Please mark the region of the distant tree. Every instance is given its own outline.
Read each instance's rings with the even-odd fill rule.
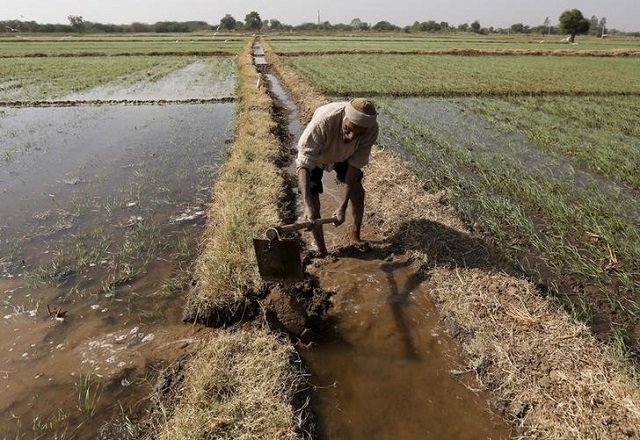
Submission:
[[[226,14],[220,21],[220,28],[223,30],[234,30],[236,27],[237,23],[235,19],[229,14]]]
[[[573,44],[576,34],[580,33],[581,34],[588,32],[590,25],[589,21],[585,19],[581,11],[577,9],[565,10],[560,16],[559,20],[560,22],[560,28],[563,33],[569,33],[570,35],[568,42]]]
[[[428,20],[430,21],[423,22],[422,25],[425,31],[428,32],[436,32],[441,30],[440,24],[433,20]]]
[[[315,30],[317,29],[317,24],[312,22],[305,22],[301,24],[296,26],[295,25],[295,29],[304,31]]]
[[[525,25],[521,23],[517,23],[512,25],[511,24],[510,31],[516,33],[525,33]]]
[[[258,12],[255,11],[251,11],[246,15],[245,20],[245,28],[249,30],[260,30],[262,27],[262,21]]]
[[[67,18],[73,30],[77,32],[81,32],[83,31],[85,27],[85,23],[82,16],[74,15],[69,15]]]
[[[353,30],[358,31],[362,30],[361,28],[362,24],[362,20],[359,18],[355,18],[351,20],[350,25],[350,26]]]
[[[482,28],[481,27],[480,22],[477,20],[475,20],[470,26],[471,31],[475,33],[480,33]]]
[[[449,23],[444,21],[442,21],[441,23],[440,21],[440,26],[441,30],[446,32],[447,31],[449,27]]]
[[[269,19],[269,29],[276,30],[280,29],[283,27],[281,22],[279,20],[275,19],[271,19],[270,21]]]
[[[392,31],[400,29],[395,25],[387,21],[378,21],[372,28],[372,30],[377,31]]]
[[[458,25],[458,30],[462,32],[468,32],[469,30],[469,25],[468,23],[465,23]]]
[[[412,32],[422,32],[425,30],[422,28],[422,24],[418,21],[414,21],[414,23],[410,26],[409,30]]]
[[[130,24],[129,30],[134,33],[152,32],[152,26],[145,23],[135,22]]]

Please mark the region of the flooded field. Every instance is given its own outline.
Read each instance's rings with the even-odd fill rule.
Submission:
[[[638,265],[640,250],[637,159],[640,152],[637,131],[627,122],[637,110],[637,97],[597,98],[554,97],[501,100],[497,99],[379,98],[384,120],[380,143],[398,153],[412,167],[428,188],[436,191],[446,186],[449,201],[479,232],[487,235],[513,258],[515,266],[562,300],[572,316],[588,323],[600,339],[613,341],[625,355],[640,347],[638,315]],[[596,121],[587,110],[593,106],[602,106],[610,117]]]
[[[190,64],[184,68],[171,73],[159,80],[150,84],[146,81],[142,81],[126,86],[109,85],[92,89],[86,92],[74,93],[64,96],[61,100],[156,100],[188,100],[222,98],[232,96],[234,91],[235,81],[233,74],[233,64],[232,59],[226,58],[223,63],[200,60]]]
[[[150,389],[156,369],[188,351],[199,328],[181,325],[182,293],[190,281],[189,268],[195,256],[212,184],[225,157],[225,150],[232,134],[233,104],[215,104],[25,108],[5,108],[0,114],[0,303],[0,332],[5,336],[0,344],[0,407],[2,435],[19,438],[52,438],[53,434],[92,438],[107,419],[135,414]]]

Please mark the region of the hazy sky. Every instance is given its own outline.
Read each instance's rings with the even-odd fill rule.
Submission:
[[[163,20],[179,21],[200,20],[215,24],[227,13],[242,21],[247,13],[254,10],[264,19],[278,18],[283,23],[296,25],[305,22],[316,22],[319,9],[322,22],[347,23],[356,17],[373,24],[381,20],[386,20],[400,26],[427,20],[446,21],[454,25],[479,20],[483,26],[503,27],[520,22],[531,25],[542,24],[548,15],[554,24],[564,9],[579,8],[587,18],[592,15],[607,17],[609,27],[630,31],[640,31],[640,0],[409,0],[382,1],[378,0],[170,0],[0,0],[0,20],[11,19],[32,20],[51,23],[67,23],[67,15],[81,15],[85,20],[106,23],[126,24],[136,21],[151,23]]]

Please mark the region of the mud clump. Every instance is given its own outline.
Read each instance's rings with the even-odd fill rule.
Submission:
[[[329,310],[332,306],[331,298],[334,293],[320,288],[318,280],[314,279],[309,279],[290,286],[276,284],[271,290],[264,301],[266,320],[270,327],[284,331],[295,336],[301,336],[308,331],[315,331],[322,330],[326,324]]]

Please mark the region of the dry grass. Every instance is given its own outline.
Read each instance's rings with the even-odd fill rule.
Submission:
[[[197,262],[196,275],[198,282],[185,308],[185,318],[192,320],[207,320],[209,316],[221,310],[232,314],[244,306],[246,294],[259,289],[261,284],[255,261],[252,238],[264,232],[269,225],[279,221],[278,204],[284,193],[284,184],[281,172],[274,164],[280,148],[279,142],[271,131],[274,125],[271,114],[271,100],[263,87],[256,87],[258,74],[252,62],[250,43],[238,58],[239,79],[238,94],[240,101],[236,125],[235,138],[223,170],[216,183],[206,231],[203,251]]]
[[[170,402],[159,411],[166,415],[163,423],[155,430],[156,438],[173,440],[190,439],[309,439],[308,402],[300,393],[306,382],[293,346],[264,329],[246,328],[238,331],[218,331],[202,342],[202,347],[186,366],[185,378],[176,394],[176,404]],[[257,73],[252,63],[250,43],[238,59],[240,105],[234,143],[223,171],[217,181],[205,236],[204,249],[197,262],[196,273],[198,284],[188,301],[186,313],[195,319],[215,313],[230,314],[242,306],[246,294],[260,287],[251,238],[264,232],[267,226],[278,221],[278,204],[282,197],[283,183],[280,170],[273,164],[281,146],[272,134],[271,100],[263,88],[256,87]]]
[[[583,324],[572,321],[559,305],[541,297],[533,285],[500,271],[501,263],[493,259],[480,240],[472,238],[452,209],[442,203],[447,194],[426,194],[418,180],[399,160],[386,151],[377,149],[366,171],[367,207],[382,235],[404,243],[425,271],[431,293],[452,334],[460,343],[469,368],[492,394],[495,406],[519,427],[519,435],[523,438],[549,439],[638,438],[640,434],[640,392],[637,377],[618,361],[611,348],[598,343]],[[308,118],[316,106],[327,101],[269,50],[266,55]]]
[[[305,419],[302,409],[293,409],[291,403],[303,384],[303,377],[298,370],[295,352],[291,345],[280,340],[265,330],[222,332],[215,333],[211,338],[190,362],[187,368],[178,403],[170,420],[160,430],[157,438],[170,440],[225,439],[235,440],[246,439],[303,439],[311,436],[304,431]]]

